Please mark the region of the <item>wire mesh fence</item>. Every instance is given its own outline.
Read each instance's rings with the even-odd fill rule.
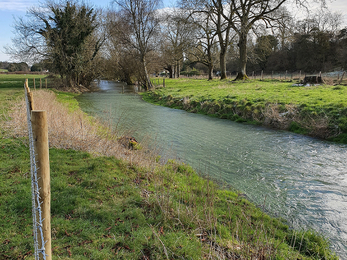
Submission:
[[[31,118],[31,109],[28,97],[28,93],[27,88],[23,88],[25,89],[25,95],[27,119],[28,130],[29,142],[30,155],[31,171],[31,179],[32,201],[32,207],[33,227],[34,247],[34,251],[35,259],[42,259],[46,260],[45,244],[43,232],[43,222],[41,206],[40,197],[40,191],[39,182],[37,171],[38,173],[38,168],[36,162],[36,157],[32,127]]]

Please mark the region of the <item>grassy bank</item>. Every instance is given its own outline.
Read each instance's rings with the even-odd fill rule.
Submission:
[[[63,126],[56,122],[50,122],[50,147],[52,210],[52,236],[53,259],[338,259],[331,252],[325,239],[309,231],[305,232],[291,230],[283,221],[268,216],[238,194],[227,190],[222,190],[210,180],[202,178],[189,166],[170,161],[165,165],[159,165],[145,149],[138,151],[128,149],[119,145],[115,152],[111,147],[118,145],[104,127],[95,127],[96,121],[88,120],[78,109],[76,101],[68,94],[58,93],[60,103],[53,100],[50,92],[35,91],[36,103],[45,104],[49,114],[54,112],[56,117],[64,117],[64,128],[69,129],[69,124],[74,131],[67,130],[54,135]],[[0,100],[7,104],[2,109],[0,147],[0,259],[33,259],[29,152],[25,132],[20,125],[22,106],[18,100],[14,105],[14,99],[22,89],[10,88],[12,95],[0,88]],[[78,139],[81,135],[77,135],[76,121],[83,134],[82,140]],[[97,142],[111,146],[106,149],[97,148]],[[71,144],[67,147],[63,140],[67,140]],[[62,100],[66,111],[60,107]],[[49,106],[43,102],[48,99]],[[93,132],[87,136],[87,130]]]
[[[249,122],[321,138],[340,142],[347,143],[347,85],[331,86],[327,85],[306,87],[302,86],[293,86],[294,82],[286,82],[266,80],[252,80],[241,82],[199,79],[166,79],[166,87],[157,89],[143,94],[144,100],[157,104],[186,110],[190,112],[207,114],[224,119],[228,119],[239,122]]]

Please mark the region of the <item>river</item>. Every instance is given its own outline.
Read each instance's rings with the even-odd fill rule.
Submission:
[[[256,126],[236,123],[228,120],[224,120],[154,105],[144,102],[136,92],[136,87],[110,81],[99,81],[98,85],[101,90],[97,92],[85,93],[77,97],[81,107],[87,113],[98,117],[117,128],[119,132],[130,133],[139,141],[147,142],[149,146],[156,146],[163,158],[176,158],[193,166],[197,171],[209,175],[220,183],[226,183],[245,193],[255,204],[263,206],[271,215],[283,217],[295,228],[312,228],[327,237],[331,242],[333,250],[343,259],[347,259],[347,145],[337,144],[299,135],[284,131],[278,131]]]

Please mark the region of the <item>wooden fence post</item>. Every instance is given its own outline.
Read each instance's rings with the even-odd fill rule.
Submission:
[[[30,93],[30,89],[28,85],[28,79],[26,79],[25,82],[24,86],[25,86],[27,92],[27,96],[29,103],[29,107],[30,111],[34,110],[34,105],[33,94],[31,91]]]
[[[33,78],[34,91],[35,90],[36,90],[35,78]]]
[[[263,80],[263,69],[261,72],[261,80]]]
[[[31,92],[28,93],[28,98],[30,109],[30,111],[34,110],[34,104],[33,93]]]
[[[35,151],[36,155],[37,175],[38,181],[40,198],[41,208],[43,238],[41,238],[41,235],[39,231],[37,231],[38,237],[38,248],[43,248],[42,240],[46,243],[44,245],[46,257],[47,260],[52,260],[51,239],[51,220],[50,205],[51,201],[50,180],[49,152],[48,138],[48,134],[47,115],[46,111],[41,111],[37,110],[35,111],[31,111],[31,118]],[[41,254],[39,259],[43,259],[43,255]]]
[[[40,77],[40,89],[42,89],[42,82]]]
[[[26,88],[28,94],[30,91],[30,90],[28,86],[28,79],[25,79],[24,87]]]
[[[163,78],[163,86],[165,89],[165,78]]]
[[[45,80],[45,86],[47,90],[47,77]]]

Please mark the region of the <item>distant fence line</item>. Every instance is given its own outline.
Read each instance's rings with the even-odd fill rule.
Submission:
[[[323,78],[332,80],[341,81],[345,78],[345,71],[327,72],[321,72],[321,71],[310,73],[312,72],[296,71],[275,71],[267,72],[256,70],[258,71],[248,71],[247,76],[251,79],[256,79],[261,80],[265,79],[282,80],[303,80],[307,76],[319,76]],[[185,75],[181,74],[180,77],[185,78],[208,78],[208,74],[202,73],[197,74],[199,75]],[[231,79],[236,78],[237,74],[236,72],[232,73],[227,71],[226,76]],[[221,76],[213,74],[213,78],[218,78]]]
[[[23,75],[24,73],[24,75],[28,74],[29,75],[45,75],[49,73],[45,72],[40,72],[24,71],[18,71],[12,72],[4,71],[0,71],[0,74],[13,74],[20,75],[18,74]]]

